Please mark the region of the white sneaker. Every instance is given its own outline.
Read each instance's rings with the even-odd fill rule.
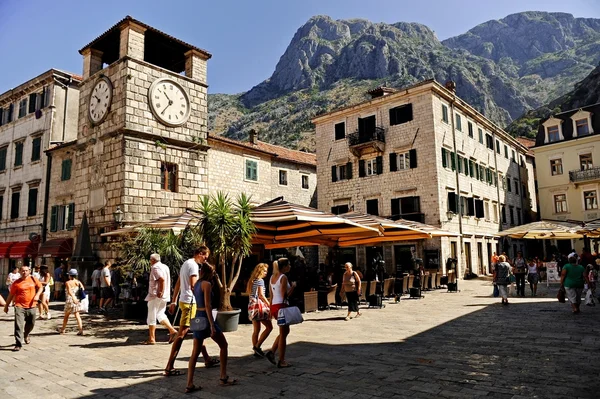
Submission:
[[[47,312],[46,316],[47,320],[50,320],[51,318],[51,313],[49,312]]]

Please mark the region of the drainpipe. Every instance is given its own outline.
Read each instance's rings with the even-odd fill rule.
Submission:
[[[458,173],[459,168],[458,163],[456,142],[455,121],[454,104],[456,100],[456,95],[453,90],[453,97],[450,103],[450,109],[451,129],[452,133],[453,147],[455,159],[455,175],[456,187],[458,199],[457,209],[458,213],[459,231],[459,239],[461,259],[464,261],[464,242],[463,238],[462,217],[462,213],[460,195],[459,172]],[[459,278],[457,269],[457,274],[456,278]],[[458,269],[458,263],[457,266]]]
[[[496,177],[498,175],[497,152],[495,148],[497,127],[496,129],[495,125],[492,134],[494,146],[493,152],[494,156],[494,165],[496,173]],[[496,186],[498,202],[498,212],[501,213],[502,209],[502,205],[500,202],[500,181]],[[498,216],[498,231],[502,231],[502,218],[500,213]],[[500,252],[496,247],[496,250],[497,254]],[[490,256],[489,253],[488,256]]]

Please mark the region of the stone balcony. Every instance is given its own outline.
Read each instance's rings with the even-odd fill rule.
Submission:
[[[581,183],[586,183],[596,181],[600,181],[600,167],[594,167],[589,169],[583,170],[575,170],[569,172],[569,180],[577,185]]]
[[[359,157],[373,152],[382,153],[385,148],[385,129],[380,127],[376,127],[371,131],[357,131],[347,135],[347,139],[350,151],[356,156]]]

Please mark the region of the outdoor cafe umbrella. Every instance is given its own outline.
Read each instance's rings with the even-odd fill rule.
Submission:
[[[192,209],[187,208],[184,212],[173,215],[169,215],[160,217],[147,222],[143,222],[139,223],[109,232],[101,234],[101,236],[113,236],[136,233],[139,229],[146,228],[172,230],[175,234],[179,234],[190,224],[195,225],[201,220],[198,213]]]
[[[555,221],[544,220],[514,227],[497,233],[500,236],[506,236],[517,239],[570,239],[583,238],[586,234],[580,231],[582,227],[580,223],[561,221]]]
[[[251,215],[251,219],[254,223],[257,231],[253,239],[253,244],[262,244],[268,249],[297,246],[323,245],[334,246],[338,244],[338,240],[342,237],[350,237],[359,238],[380,236],[384,230],[379,226],[366,226],[330,213],[288,202],[279,197],[254,208]]]

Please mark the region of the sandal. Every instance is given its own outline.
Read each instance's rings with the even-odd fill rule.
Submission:
[[[236,385],[238,381],[236,380],[238,379],[230,379],[229,376],[224,377],[226,378],[221,378],[220,381],[220,385],[223,386],[229,386]]]
[[[21,346],[16,346],[11,350],[14,352],[20,351],[21,350]]]
[[[201,390],[202,388],[199,386],[191,385],[193,386],[187,387],[185,389],[185,394],[190,393]]]
[[[140,344],[145,345],[155,345],[156,343],[155,341],[151,341],[148,340],[144,341]]]
[[[178,376],[182,374],[181,370],[175,369],[174,368],[170,370],[165,370],[163,374],[163,376],[169,377],[172,376]]]
[[[77,334],[77,336],[83,336],[84,335],[83,331],[79,331]]]
[[[287,368],[293,366],[285,361],[280,361],[277,363],[277,367],[280,368]]]
[[[266,352],[265,353],[265,357],[268,361],[274,365],[276,365],[275,356],[275,354],[270,350]]]
[[[26,344],[30,344],[31,340],[30,337],[26,337],[24,340]]]
[[[218,359],[210,358],[210,360],[206,362],[205,363],[205,368],[211,368],[215,367],[220,364],[220,360]]]

